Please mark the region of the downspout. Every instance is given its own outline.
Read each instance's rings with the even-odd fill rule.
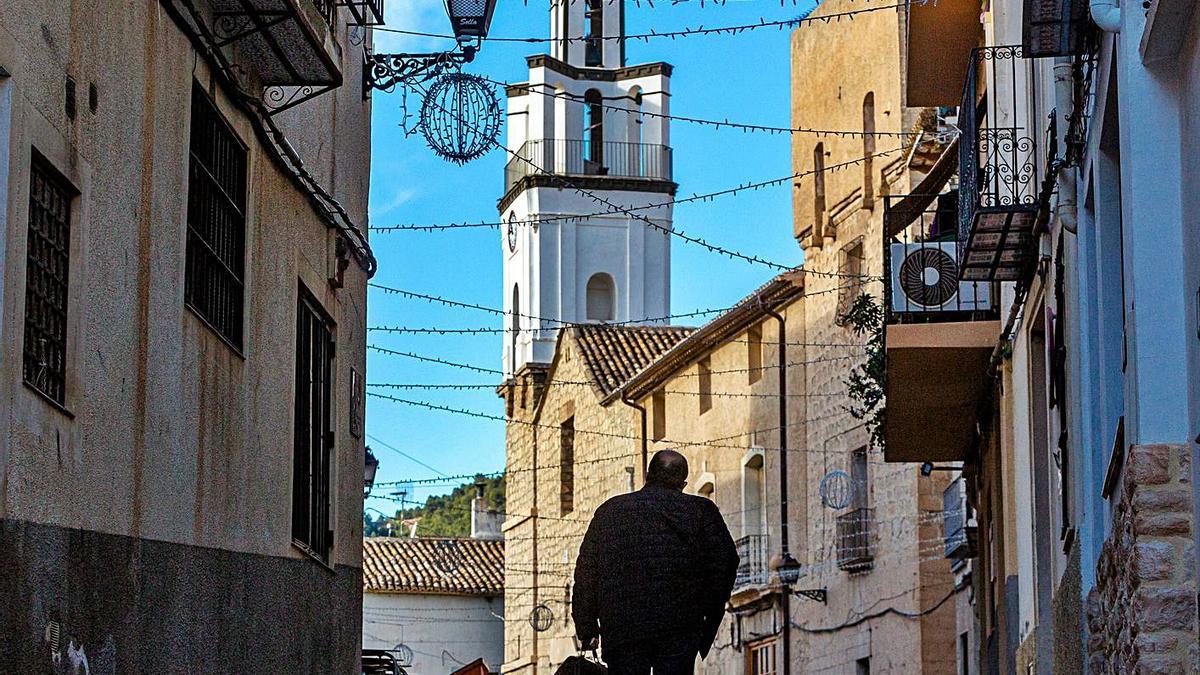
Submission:
[[[771,565],[782,578],[782,569],[794,569],[799,566],[789,553],[788,522],[789,518],[788,499],[787,388],[786,322],[781,314],[769,308],[761,298],[759,304],[762,311],[776,320],[778,327],[779,414],[780,518],[780,529],[781,545],[779,557],[773,560]],[[790,601],[791,591],[786,582],[780,600],[782,618],[782,645],[781,654],[783,666],[782,675],[791,675],[791,651],[790,636],[791,628]]]
[[[1098,27],[1106,32],[1113,33],[1119,33],[1121,29],[1121,10],[1116,0],[1090,0],[1089,6],[1091,17]]]
[[[1070,58],[1058,58],[1053,66],[1055,87],[1055,110],[1065,111],[1059,119],[1069,120],[1074,113],[1073,106],[1073,64]],[[1074,236],[1077,232],[1076,205],[1076,185],[1075,176],[1071,173],[1060,172],[1060,178],[1055,213],[1063,228]],[[1070,128],[1070,124],[1063,124],[1064,139]]]
[[[647,411],[645,407],[638,404],[628,397],[626,392],[622,389],[620,399],[624,404],[639,411],[640,419],[640,439],[642,480],[645,481],[646,471],[648,464],[647,416]]]

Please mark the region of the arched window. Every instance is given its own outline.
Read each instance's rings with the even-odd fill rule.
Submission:
[[[595,89],[590,89],[585,92],[584,99],[585,104],[584,117],[584,143],[585,173],[590,174],[604,174],[603,147],[604,140],[603,125],[603,107],[601,93]]]
[[[611,276],[603,272],[594,274],[588,281],[586,288],[586,320],[591,321],[597,321],[601,322],[610,321],[615,318],[615,287]]]
[[[825,154],[823,143],[817,143],[814,149],[814,162],[813,166],[814,178],[813,182],[814,188],[814,222],[813,233],[818,242],[825,236],[825,215],[826,211],[825,198],[825,178],[824,173],[825,161]]]
[[[863,168],[864,172],[863,185],[863,208],[872,209],[874,204],[873,163],[873,156],[876,152],[875,137],[875,106],[873,92],[868,92],[864,98],[863,107]]]
[[[585,21],[585,66],[592,67],[599,67],[603,65],[603,12],[604,0],[586,0]]]
[[[631,159],[633,164],[630,173],[635,176],[641,177],[646,175],[644,171],[644,152],[643,148],[644,136],[643,92],[640,86],[635,86],[629,91],[629,96],[632,100],[632,109],[634,114],[632,115],[633,127],[630,131],[628,138],[634,145],[630,146],[632,153]]]
[[[517,347],[520,336],[521,324],[520,317],[520,304],[519,287],[515,283],[512,290],[512,302],[510,310],[510,370],[511,374],[515,374],[518,366],[517,361]]]

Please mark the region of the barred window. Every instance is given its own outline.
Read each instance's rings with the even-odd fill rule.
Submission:
[[[294,449],[292,526],[294,543],[322,560],[328,560],[333,534],[330,516],[331,462],[334,443],[331,400],[334,351],[334,324],[313,296],[300,287],[297,312],[296,388],[294,400]]]
[[[564,516],[572,512],[574,508],[574,492],[575,458],[574,446],[575,440],[575,425],[573,415],[562,422],[560,428],[560,516]]]
[[[59,405],[65,405],[65,384],[71,201],[78,191],[34,150],[31,170],[28,225],[25,311],[23,358],[23,375],[26,382]]]
[[[243,341],[244,265],[247,150],[219,113],[214,104],[197,85],[192,91],[185,286],[185,302],[218,333],[240,350]]]
[[[710,357],[705,357],[698,362],[698,385],[699,413],[703,414],[712,408],[712,370]]]

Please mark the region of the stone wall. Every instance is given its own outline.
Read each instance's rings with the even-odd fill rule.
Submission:
[[[1136,445],[1130,447],[1121,481],[1111,499],[1115,499],[1111,532],[1103,547],[1097,567],[1096,585],[1088,596],[1088,660],[1091,673],[1172,673],[1200,671],[1197,637],[1195,554],[1192,536],[1192,498],[1189,448],[1185,445]]]

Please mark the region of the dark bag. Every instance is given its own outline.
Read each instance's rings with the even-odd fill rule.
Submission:
[[[608,671],[607,667],[597,661],[589,659],[580,653],[569,657],[563,662],[555,672],[555,675],[607,675]],[[593,658],[595,658],[595,653],[593,650]]]

